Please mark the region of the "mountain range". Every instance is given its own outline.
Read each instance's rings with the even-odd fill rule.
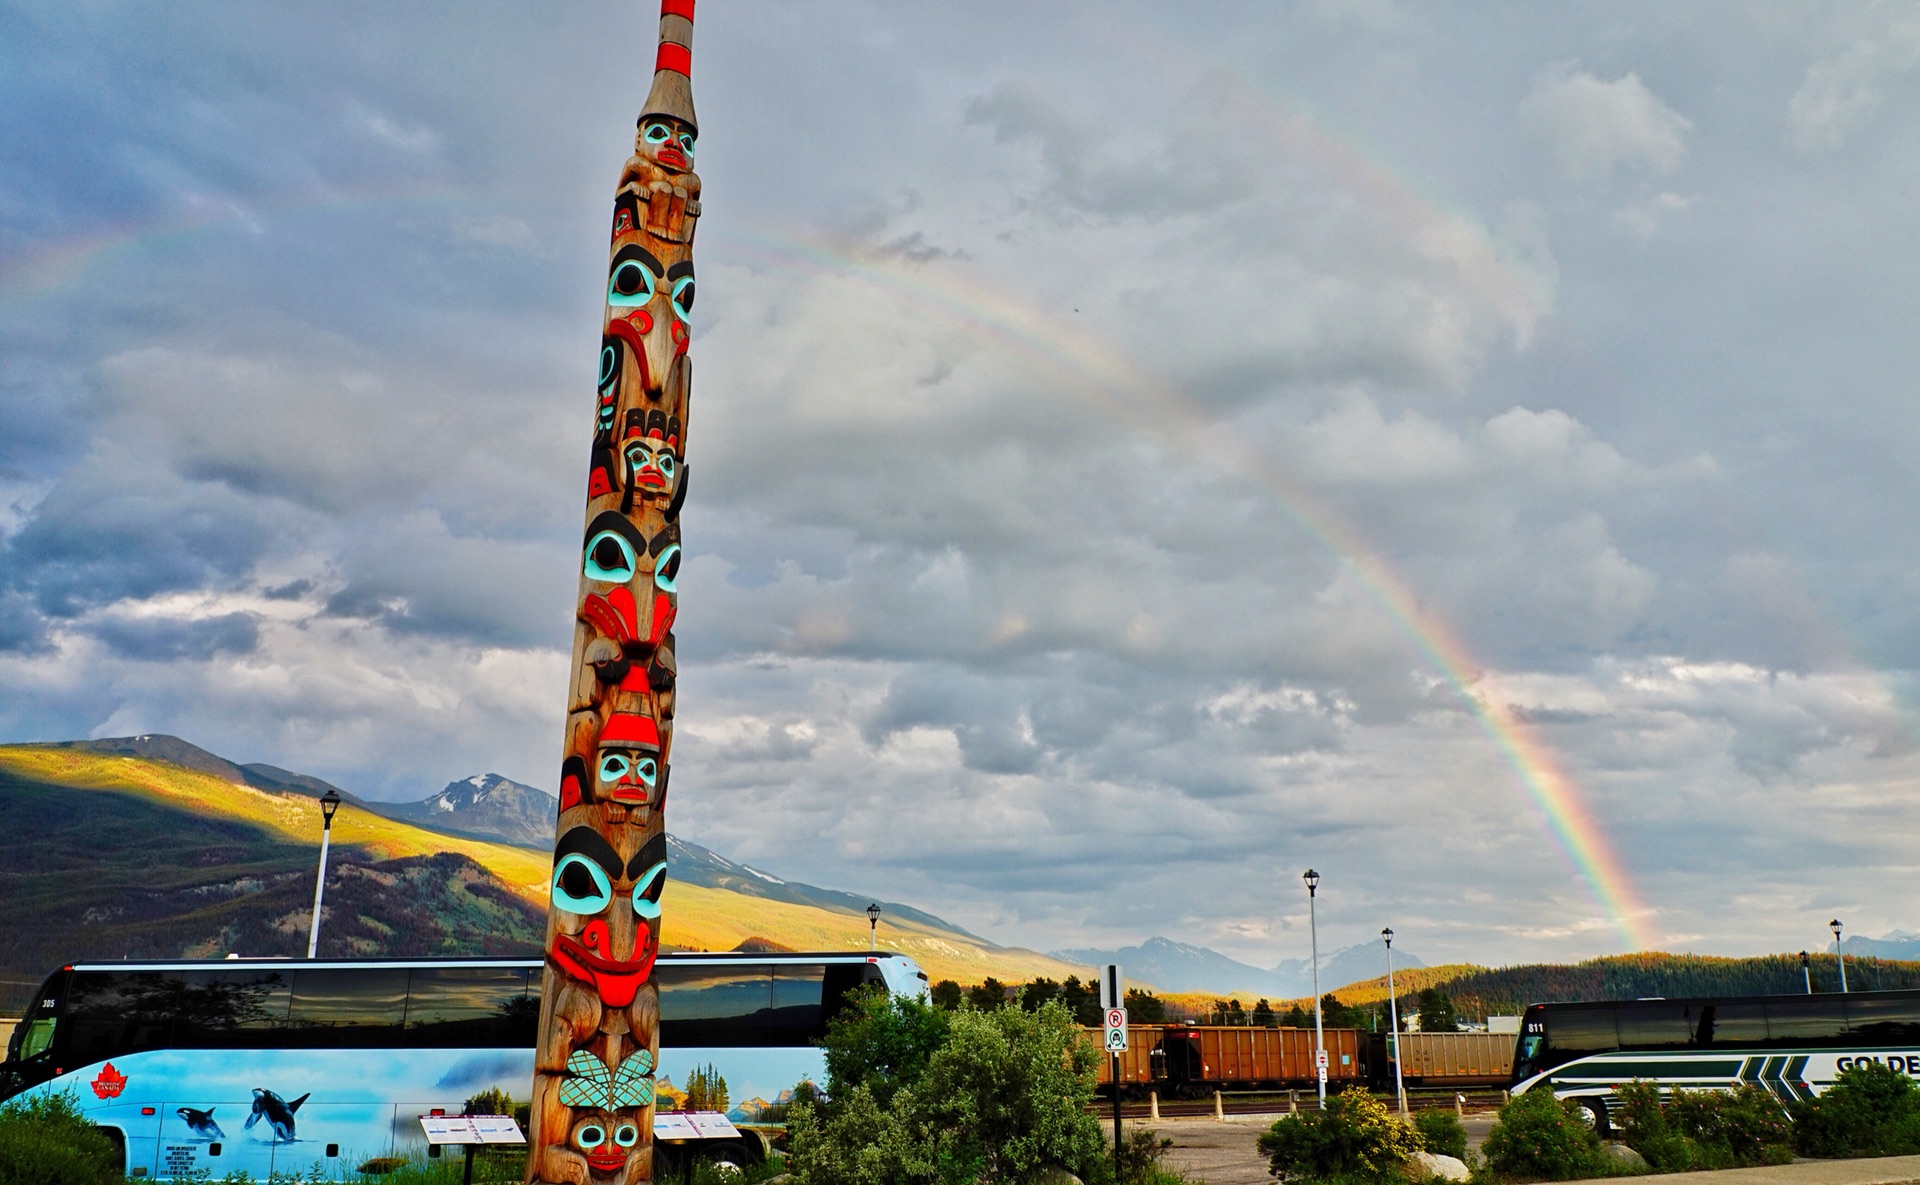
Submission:
[[[1280,1000],[1313,996],[1313,970],[1309,959],[1287,959],[1267,970],[1237,961],[1210,949],[1155,936],[1140,945],[1115,950],[1071,949],[1051,951],[1053,958],[1094,968],[1118,963],[1126,980],[1151,983],[1164,992],[1239,995]],[[1335,949],[1322,956],[1318,981],[1322,992],[1385,974],[1385,951],[1381,945],[1363,944]],[[1419,969],[1425,965],[1411,953],[1395,950],[1396,969]]]
[[[150,735],[94,741],[0,747],[0,1015],[54,966],[72,960],[304,954],[320,823],[315,797],[336,786],[273,766],[235,763],[173,737]],[[380,803],[339,791],[349,805],[335,816],[320,953],[343,956],[537,952],[544,932],[554,798],[493,774],[460,780],[418,804]],[[789,881],[672,838],[662,946],[671,950],[849,950],[868,944],[867,897]],[[1071,974],[1075,969],[1036,952],[992,943],[913,906],[883,900],[878,943],[913,956],[931,976],[975,984],[989,975],[1008,983]],[[525,832],[537,815],[547,835],[536,845]]]

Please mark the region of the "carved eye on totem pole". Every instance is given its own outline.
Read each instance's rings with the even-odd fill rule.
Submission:
[[[677,614],[677,578],[681,555],[677,527],[670,525],[649,540],[623,514],[605,510],[588,527],[582,570],[588,582],[609,587],[591,592],[583,599],[579,617],[600,634],[586,657],[603,683],[624,683],[632,675],[633,659],[643,659],[663,642]],[[645,686],[644,677],[628,690],[640,690]],[[612,643],[611,647],[597,645],[602,639]]]
[[[626,358],[607,354],[609,338],[626,343],[632,353],[635,375],[648,399],[659,400],[674,360],[685,354],[690,341],[688,322],[696,291],[693,264],[684,260],[669,266],[640,244],[630,243],[619,248],[610,264],[607,299],[607,318],[600,369],[603,408],[610,382],[616,392],[627,370]]]
[[[638,125],[635,144],[636,154],[647,158],[663,170],[674,173],[690,172],[693,167],[697,134],[693,128],[678,120],[660,117],[642,118]]]
[[[593,986],[600,999],[609,1007],[627,1008],[648,976],[658,955],[660,902],[666,879],[665,834],[658,835],[627,857],[589,825],[569,829],[557,842],[551,891],[559,922],[548,953],[555,965],[569,977]],[[627,828],[616,833],[623,839]]]
[[[602,1112],[589,1112],[575,1122],[570,1140],[584,1155],[590,1167],[597,1173],[615,1173],[625,1166],[630,1152],[639,1142],[639,1125],[633,1118],[623,1118]]]

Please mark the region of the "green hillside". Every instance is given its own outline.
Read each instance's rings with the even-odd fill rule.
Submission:
[[[1399,977],[1397,986],[1404,995],[1425,987],[1438,987],[1452,997],[1462,1016],[1513,1015],[1530,1003],[1571,1001],[1799,993],[1807,987],[1797,953],[1741,958],[1655,953],[1603,957],[1574,964],[1527,964],[1496,968],[1461,965],[1426,969]],[[1847,956],[1848,985],[1854,990],[1920,989],[1920,962]],[[1386,983],[1384,977],[1343,987],[1335,994],[1345,1003],[1362,1004],[1385,999]],[[1838,991],[1839,979],[1833,955],[1813,955],[1813,984],[1818,991]]]
[[[0,1016],[13,1011],[52,966],[88,958],[304,954],[320,828],[318,806],[306,793],[246,784],[162,761],[53,746],[0,746]],[[349,808],[335,820],[322,954],[393,955],[537,953],[544,929],[549,855],[463,835],[459,837]],[[864,949],[869,921],[859,909],[772,900],[670,878],[665,898],[663,944],[666,949]],[[882,920],[879,946],[909,954],[932,976],[974,984],[989,976],[1008,982],[1073,974],[1077,969],[1031,951],[1001,947],[917,913]]]

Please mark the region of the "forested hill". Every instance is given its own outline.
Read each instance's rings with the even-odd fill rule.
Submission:
[[[1798,954],[1735,958],[1649,953],[1600,958],[1575,964],[1529,964],[1498,968],[1460,968],[1453,974],[1418,985],[1441,987],[1453,1000],[1461,1017],[1516,1014],[1529,1003],[1565,1001],[1793,993],[1806,990]],[[1855,991],[1920,988],[1920,961],[1899,961],[1847,955],[1848,986]],[[1833,955],[1813,955],[1813,982],[1816,991],[1838,991],[1839,980]],[[1384,976],[1380,983],[1356,984],[1338,993],[1343,1000],[1359,1004],[1373,987],[1376,995],[1384,994]]]

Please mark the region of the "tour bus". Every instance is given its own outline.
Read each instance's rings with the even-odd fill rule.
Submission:
[[[1516,1094],[1535,1087],[1550,1088],[1558,1098],[1576,1100],[1599,1130],[1608,1131],[1608,1105],[1617,1088],[1639,1078],[1665,1088],[1732,1090],[1745,1083],[1759,1086],[1784,1101],[1812,1098],[1830,1086],[1840,1072],[1861,1061],[1881,1062],[1920,1078],[1920,990],[1864,992],[1532,1005],[1526,1010],[1516,1046],[1510,1089]]]
[[[0,1072],[0,1100],[32,1091],[68,1092],[78,1097],[88,1117],[124,1150],[128,1177],[152,1179],[245,1173],[262,1180],[278,1172],[340,1177],[381,1170],[395,1158],[427,1151],[419,1116],[463,1113],[466,1099],[494,1088],[523,1103],[530,1091],[542,972],[540,960],[480,958],[334,961],[246,960],[81,964],[60,968],[43,984],[11,1039]],[[758,1159],[757,1124],[779,1119],[798,1082],[824,1082],[824,1051],[815,1044],[852,989],[875,983],[903,996],[926,993],[926,977],[912,960],[895,953],[663,954],[652,973],[660,991],[660,1111],[667,1111],[691,1071],[711,1065],[725,1082],[742,1146],[722,1150],[731,1158]]]

